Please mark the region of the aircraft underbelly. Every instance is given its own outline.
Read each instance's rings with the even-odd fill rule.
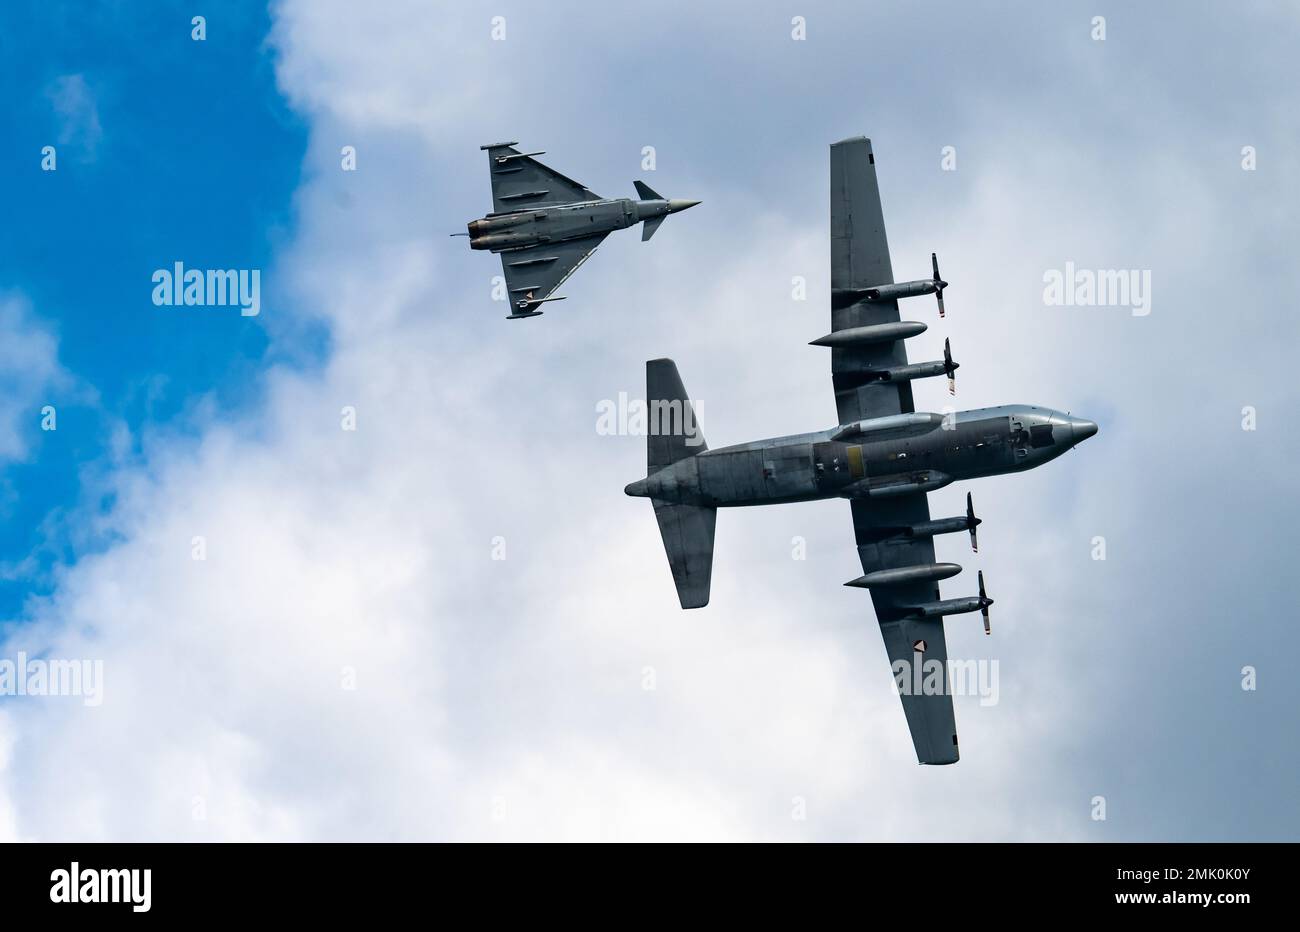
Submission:
[[[981,477],[1005,473],[1018,468],[1016,450],[1010,441],[1007,418],[983,420],[960,426],[958,430],[940,436],[941,447],[939,451],[943,461],[938,468],[959,479]]]
[[[814,477],[812,443],[798,443],[793,445],[712,453],[700,457],[700,481],[703,494],[719,506],[737,506],[805,500],[822,497]]]

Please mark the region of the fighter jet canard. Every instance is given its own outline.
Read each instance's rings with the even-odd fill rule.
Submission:
[[[1096,423],[1041,407],[1013,404],[945,415],[915,411],[912,381],[945,374],[952,381],[956,368],[946,340],[943,360],[908,363],[904,340],[927,330],[925,323],[900,320],[899,298],[936,293],[941,315],[944,283],[932,255],[933,278],[894,283],[871,142],[861,136],[831,145],[832,330],[811,344],[828,348],[839,423],[830,429],[709,450],[673,360],[659,359],[647,362],[647,398],[651,412],[647,477],[627,485],[626,494],[651,498],[682,608],[702,608],[709,600],[716,509],[723,507],[776,504],[840,497],[849,499],[862,574],[845,585],[869,589],[894,672],[920,666],[936,689],[899,688],[903,707],[920,764],[952,764],[959,758],[943,622],[946,616],[979,611],[989,633],[989,605],[981,571],[976,596],[941,599],[938,582],[962,572],[957,564],[935,562],[934,536],[967,531],[976,550],[978,519],[969,493],[965,515],[931,519],[926,493],[959,480],[1023,471],[1048,462],[1098,432]]]
[[[500,253],[512,310],[507,319],[520,319],[541,316],[540,304],[565,298],[553,294],[590,256],[609,233],[643,222],[642,241],[649,240],[667,215],[691,208],[700,201],[664,198],[638,179],[634,184],[640,199],[600,197],[589,189],[534,159],[543,152],[520,153],[516,142],[482,145],[488,154],[493,200],[493,212],[468,224],[471,249]]]

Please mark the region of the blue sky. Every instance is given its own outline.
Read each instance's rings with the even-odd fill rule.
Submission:
[[[1293,373],[1297,165],[1296,14],[1277,5],[1157,4],[1105,11],[1090,3],[810,3],[805,41],[791,39],[791,10],[768,4],[467,4],[430,16],[426,3],[284,0],[271,6],[223,5],[197,44],[181,6],[47,4],[0,12],[5,239],[0,255],[0,323],[21,353],[0,356],[12,403],[0,411],[3,650],[104,660],[104,705],[0,699],[0,838],[214,839],[471,838],[1294,840],[1299,678],[1288,561],[1297,520]],[[946,539],[937,554],[966,568],[943,592],[963,596],[981,568],[996,601],[991,639],[966,618],[948,622],[951,655],[1000,662],[1000,702],[956,701],[963,760],[954,768],[917,768],[868,600],[840,583],[859,575],[847,506],[837,501],[720,514],[711,605],[680,612],[649,507],[621,493],[645,469],[644,439],[595,431],[600,402],[642,392],[645,358],[675,357],[711,446],[829,427],[835,414],[825,353],[807,346],[828,324],[827,144],[859,133],[873,137],[895,274],[921,277],[934,250],[951,285],[942,324],[922,301],[911,359],[934,359],[947,336],[960,363],[958,407],[1033,402],[1097,419],[1101,434],[1042,470],[970,484],[982,518],[979,556]],[[633,179],[704,204],[667,222],[650,243],[613,235],[541,320],[509,322],[489,296],[498,261],[448,237],[489,205],[481,143],[513,138],[601,195],[631,194]],[[194,267],[263,268],[263,313],[152,306],[150,273],[178,259]],[[1153,309],[1044,306],[1044,274],[1066,267],[1150,271]],[[960,513],[967,486],[932,495],[935,515]],[[58,172],[39,172],[40,147],[60,138]],[[941,383],[917,388],[918,407],[949,404]],[[59,431],[38,430],[45,399],[59,403]],[[536,48],[581,50],[537,69]],[[345,145],[357,147],[358,171],[339,171]],[[807,301],[791,300],[792,277],[807,279]],[[1240,688],[1244,666],[1257,668],[1258,690]]]
[[[263,322],[221,309],[187,316],[152,306],[150,275],[178,260],[194,268],[266,268],[293,227],[291,197],[298,180],[307,129],[275,93],[273,65],[262,43],[269,25],[267,12],[252,4],[232,5],[200,43],[191,40],[188,25],[193,10],[184,4],[8,4],[0,14],[5,51],[0,66],[6,93],[0,129],[8,143],[0,154],[7,218],[0,240],[0,291],[20,291],[58,337],[61,364],[96,393],[90,398],[70,387],[45,401],[58,409],[58,430],[31,433],[30,456],[5,468],[1,563],[16,563],[35,549],[43,555],[36,573],[0,582],[0,615],[13,616],[28,593],[48,591],[50,561],[74,556],[68,530],[42,523],[47,514],[79,504],[81,471],[105,455],[115,427],[125,424],[137,452],[141,429],[160,423],[181,426],[179,416],[201,396],[211,395],[222,407],[239,407],[255,399],[269,344]],[[56,145],[57,171],[41,172],[41,149]],[[79,98],[59,108],[59,94],[71,82]],[[26,423],[39,426],[39,410]]]

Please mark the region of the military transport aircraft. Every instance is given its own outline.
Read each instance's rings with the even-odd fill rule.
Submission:
[[[944,283],[932,256],[933,278],[894,284],[871,143],[855,137],[831,145],[832,331],[811,344],[829,348],[839,424],[827,430],[709,450],[694,420],[694,413],[673,360],[659,359],[647,362],[647,400],[651,407],[647,477],[627,485],[626,494],[651,498],[682,608],[701,608],[709,599],[716,508],[846,497],[849,501],[863,575],[845,584],[869,589],[920,763],[949,764],[959,759],[943,623],[944,616],[980,611],[989,633],[989,605],[981,571],[976,596],[941,599],[938,582],[961,572],[960,565],[935,562],[934,535],[967,531],[975,549],[978,520],[968,493],[966,515],[932,520],[926,494],[958,480],[1026,470],[1053,459],[1098,432],[1096,423],[1037,406],[1011,405],[941,415],[914,411],[912,380],[945,374],[951,379],[957,366],[946,346],[944,360],[908,364],[903,340],[927,330],[924,323],[900,321],[898,298],[935,293],[941,305]],[[899,672],[922,668],[930,688],[914,689],[922,677]]]
[[[642,241],[649,240],[667,215],[690,208],[700,201],[663,198],[640,180],[633,182],[641,200],[602,198],[583,185],[551,169],[534,158],[544,152],[523,153],[514,148],[518,143],[507,142],[481,146],[488,152],[494,211],[467,224],[471,248],[501,253],[505,279],[513,311],[507,319],[523,319],[542,315],[536,308],[545,302],[564,300],[553,293],[584,263],[609,233],[644,221]]]

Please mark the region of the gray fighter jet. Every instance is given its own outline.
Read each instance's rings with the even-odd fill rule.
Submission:
[[[919,761],[926,765],[955,763],[959,758],[943,622],[945,616],[981,611],[988,634],[990,605],[980,573],[977,596],[941,599],[938,582],[962,571],[957,564],[935,562],[934,536],[967,531],[976,550],[978,520],[968,493],[966,515],[931,519],[926,493],[960,480],[1027,470],[1054,459],[1098,432],[1094,422],[1036,406],[1010,405],[942,415],[915,411],[912,380],[954,373],[956,368],[946,343],[944,360],[908,364],[903,340],[927,330],[925,323],[900,321],[898,298],[934,293],[942,303],[943,282],[932,256],[933,278],[894,283],[871,144],[867,138],[853,138],[831,145],[832,330],[811,344],[829,348],[839,423],[826,430],[709,450],[673,360],[660,359],[647,362],[647,399],[650,406],[647,477],[627,485],[625,493],[652,501],[682,608],[706,606],[709,597],[716,510],[720,507],[775,504],[839,497],[849,499],[862,574],[845,585],[869,589]]]
[[[542,312],[535,309],[545,302],[565,299],[553,293],[584,263],[609,233],[643,221],[642,241],[649,240],[667,215],[690,208],[700,201],[663,198],[640,180],[633,182],[640,198],[602,198],[581,184],[535,160],[542,152],[521,153],[513,141],[482,146],[488,155],[494,205],[491,214],[467,224],[471,248],[501,253],[505,280],[513,311],[507,319],[538,317]]]

